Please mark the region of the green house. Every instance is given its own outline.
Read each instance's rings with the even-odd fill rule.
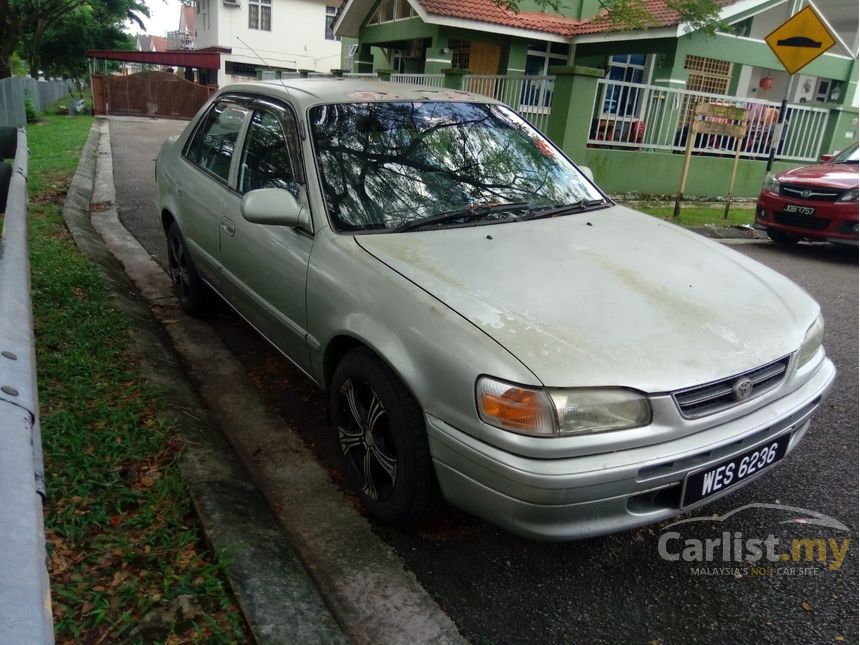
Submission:
[[[718,0],[722,27],[713,35],[691,30],[663,0],[641,0],[651,17],[649,29],[619,30],[596,0],[568,0],[559,15],[540,10],[532,0],[522,0],[519,13],[503,10],[491,0],[345,0],[333,27],[343,39],[342,67],[353,74],[396,73],[402,81],[449,85],[453,69],[469,75],[459,85],[465,89],[499,97],[557,142],[576,161],[591,166],[606,189],[629,190],[631,174],[638,177],[634,190],[670,194],[675,188],[693,104],[704,99],[747,107],[747,130],[743,139],[696,139],[693,152],[703,155],[691,172],[691,194],[714,195],[727,183],[736,146],[743,158],[736,195],[757,195],[768,156],[774,148],[778,167],[817,160],[819,153],[843,148],[857,139],[858,111],[857,74],[858,6],[845,0],[813,0],[818,11],[837,43],[790,77],[764,39],[801,8],[802,0]],[[778,104],[787,95],[789,105],[783,128],[775,122]]]
[[[662,0],[645,0],[645,6],[653,18],[651,28],[639,31],[619,31],[599,8],[598,0],[574,0],[565,6],[563,15],[538,11],[535,3],[525,0],[519,13],[502,10],[490,0],[347,0],[338,14],[334,29],[345,38],[345,66],[352,72],[369,72],[383,68],[410,74],[435,74],[446,68],[466,68],[474,74],[549,74],[553,67],[577,65],[602,68],[610,79],[671,86],[733,96],[781,100],[789,77],[763,39],[786,19],[788,3],[783,0],[720,0],[722,21],[728,26],[713,36],[691,33]],[[841,42],[804,68],[792,83],[788,102],[856,105],[857,4],[833,1],[819,10]]]

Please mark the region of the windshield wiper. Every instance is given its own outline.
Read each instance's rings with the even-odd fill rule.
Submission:
[[[417,219],[392,228],[391,232],[395,233],[418,230],[422,228],[430,227],[460,220],[465,224],[485,219],[490,215],[513,211],[519,211],[528,208],[528,202],[514,202],[499,204],[491,204],[467,207]]]
[[[609,202],[603,199],[581,199],[581,200],[568,204],[557,205],[546,208],[534,210],[521,218],[520,221],[525,221],[556,216],[573,212],[580,212],[591,209],[597,206],[610,206]]]

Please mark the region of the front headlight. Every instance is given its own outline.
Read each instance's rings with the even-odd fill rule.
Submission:
[[[802,366],[811,360],[816,354],[821,346],[823,341],[824,325],[822,317],[820,313],[814,322],[807,331],[805,337],[798,354],[798,366]]]
[[[766,178],[764,185],[764,189],[769,192],[775,194],[779,194],[780,183],[775,175],[771,175]]]
[[[567,436],[625,429],[646,425],[651,422],[651,407],[646,397],[634,391],[620,388],[579,388],[546,390],[522,387],[482,376],[478,381],[476,389],[477,405],[481,419],[488,424],[510,431],[541,436]]]
[[[858,201],[858,188],[854,188],[847,191],[836,201],[843,202],[854,202]]]

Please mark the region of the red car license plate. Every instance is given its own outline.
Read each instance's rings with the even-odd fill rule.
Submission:
[[[789,213],[793,213],[802,215],[807,216],[813,216],[815,213],[815,208],[811,207],[801,206],[793,204],[786,204],[783,212]]]

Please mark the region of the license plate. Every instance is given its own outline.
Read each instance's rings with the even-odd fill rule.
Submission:
[[[700,471],[688,474],[683,482],[682,507],[686,507],[737,485],[764,469],[770,467],[785,456],[790,439],[791,433],[786,433],[756,448]]]
[[[789,213],[793,213],[808,216],[813,216],[815,213],[815,208],[811,207],[795,205],[796,204],[786,204],[783,212]]]

